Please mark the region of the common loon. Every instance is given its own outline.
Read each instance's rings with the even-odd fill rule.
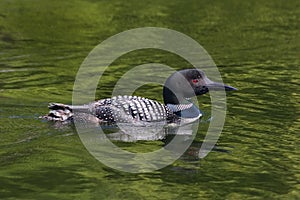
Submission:
[[[163,88],[163,92],[164,104],[143,97],[133,96],[117,96],[96,101],[85,105],[75,106],[56,103],[50,103],[49,108],[50,110],[48,115],[42,117],[42,118],[53,121],[59,121],[64,122],[73,120],[75,110],[78,113],[84,113],[96,119],[100,124],[103,123],[113,124],[117,122],[123,123],[142,122],[152,122],[165,121],[168,123],[182,121],[189,123],[195,121],[200,118],[202,114],[198,107],[191,102],[190,98],[197,95],[202,95],[212,90],[219,90],[224,89],[227,91],[236,90],[236,88],[209,80],[204,72],[198,69],[185,69],[174,73],[167,79]]]

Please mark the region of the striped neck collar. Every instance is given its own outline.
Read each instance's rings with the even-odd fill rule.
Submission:
[[[171,111],[175,113],[176,112],[182,111],[190,108],[194,105],[193,103],[190,103],[186,104],[168,104],[166,105]]]

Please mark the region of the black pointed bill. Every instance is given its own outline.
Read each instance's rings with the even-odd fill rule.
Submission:
[[[211,82],[207,84],[206,83],[206,87],[210,90],[221,90],[225,89],[225,91],[233,91],[238,89],[231,86],[220,83],[215,82]]]

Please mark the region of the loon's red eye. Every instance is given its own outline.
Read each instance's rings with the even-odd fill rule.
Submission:
[[[192,82],[194,83],[198,83],[200,81],[197,79],[193,79]]]

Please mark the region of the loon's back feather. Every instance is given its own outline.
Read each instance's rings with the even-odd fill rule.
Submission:
[[[133,96],[128,96],[119,96],[100,100],[91,104],[92,109],[94,114],[100,119],[106,122],[126,122],[124,123],[135,121],[145,121],[149,122],[156,121],[162,121],[167,119],[172,112],[165,106],[157,101],[148,99],[143,97]]]
[[[104,99],[91,103],[87,105],[78,106],[74,106],[56,103],[52,103],[49,105],[50,113],[42,118],[49,120],[56,121],[64,121],[73,120],[74,112],[82,113],[89,113],[95,116],[99,119],[99,122],[112,123],[119,122],[124,123],[128,123],[138,121],[152,122],[169,120],[174,117],[173,112],[166,106],[154,100],[151,100],[143,97],[135,96],[128,96],[120,96],[109,98]]]

